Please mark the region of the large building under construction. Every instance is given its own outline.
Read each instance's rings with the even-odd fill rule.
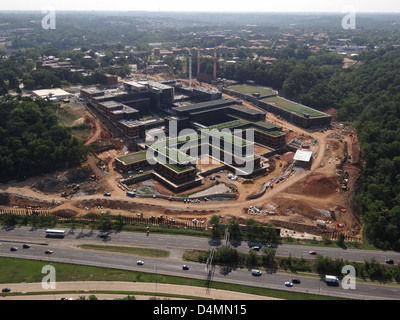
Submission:
[[[308,107],[296,102],[278,96],[278,92],[273,90],[262,87],[251,85],[238,85],[222,89],[223,92],[241,99],[248,101],[260,109],[278,116],[289,122],[306,129],[310,129],[324,127],[330,127],[332,119],[331,115],[325,113],[315,109]]]

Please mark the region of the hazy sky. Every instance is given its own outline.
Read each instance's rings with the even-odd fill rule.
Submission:
[[[357,12],[400,12],[400,0],[364,0],[333,0],[329,1],[319,0],[245,0],[238,1],[232,0],[200,0],[196,1],[190,0],[112,0],[105,1],[101,0],[18,0],[14,1],[6,0],[1,0],[0,6],[0,10],[42,10],[47,7],[51,7],[57,10],[90,10],[139,11],[214,11],[221,12],[225,11],[230,12],[301,12],[347,12],[353,9]]]

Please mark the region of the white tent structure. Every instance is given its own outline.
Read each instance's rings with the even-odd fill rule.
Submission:
[[[309,168],[310,167],[312,162],[312,158],[313,152],[309,150],[305,150],[299,149],[301,150],[297,150],[295,154],[293,159],[294,161],[294,165],[296,166],[307,167]]]

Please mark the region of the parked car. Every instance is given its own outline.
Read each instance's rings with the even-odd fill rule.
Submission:
[[[111,194],[107,192],[107,193],[102,194],[105,196],[111,196]]]
[[[262,272],[261,271],[257,269],[253,269],[252,271],[252,275],[255,276],[261,276],[262,274]]]
[[[183,265],[182,268],[184,270],[189,270],[189,266],[187,265]]]
[[[260,249],[260,247],[258,246],[254,246],[250,249],[257,251],[261,250]]]

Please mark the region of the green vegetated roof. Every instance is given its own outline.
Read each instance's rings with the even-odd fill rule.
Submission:
[[[155,150],[157,151],[159,156],[155,157],[159,160],[162,160],[163,157],[161,155],[165,156],[166,160],[161,162],[173,163],[182,164],[188,163],[192,161],[194,161],[194,159],[186,154],[177,149],[165,147],[166,148],[159,148]]]
[[[284,135],[285,133],[279,130],[277,130],[281,127],[277,125],[270,122],[265,121],[261,121],[253,122],[247,120],[241,119],[223,123],[209,127],[209,129],[214,129],[218,130],[227,129],[234,129],[237,127],[243,127],[239,129],[247,130],[245,129],[251,129],[263,132],[268,134],[272,136],[275,136]]]
[[[193,167],[189,165],[180,166],[175,164],[170,163],[160,162],[161,163],[166,166],[177,172],[181,172],[193,169]]]
[[[308,114],[311,117],[317,117],[326,116],[326,114],[317,110],[307,107],[292,101],[286,99],[281,97],[276,96],[274,97],[270,97],[262,99],[261,101],[273,104],[280,108],[297,114],[301,116],[304,116],[304,114]]]
[[[233,133],[215,130],[216,131],[212,130],[208,132],[210,136],[218,137],[219,138],[237,145],[244,146],[248,144],[249,144],[253,143],[247,140],[246,140],[234,135]]]
[[[146,151],[138,151],[140,152],[136,152],[124,155],[116,158],[117,159],[120,161],[125,163],[126,164],[130,164],[141,161],[146,160]]]
[[[236,91],[240,93],[247,94],[259,93],[261,97],[262,96],[265,96],[277,94],[278,93],[274,90],[264,87],[255,86],[249,85],[236,85],[226,88],[229,90],[231,90]]]
[[[174,138],[168,138],[165,140],[163,140],[157,141],[149,145],[151,147],[154,149],[158,149],[181,143],[183,143],[190,140],[199,139],[201,138],[199,134],[195,133],[192,134],[179,136]]]

